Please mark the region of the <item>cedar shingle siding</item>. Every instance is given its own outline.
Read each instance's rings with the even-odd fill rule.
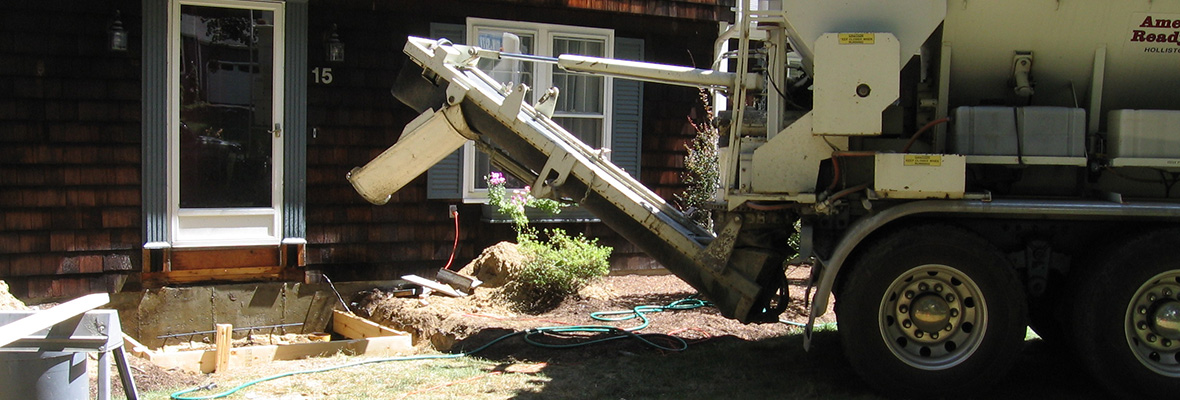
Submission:
[[[121,9],[124,21],[137,19],[138,1],[84,2],[49,1],[41,2],[5,2],[0,23],[0,277],[11,282],[14,293],[51,297],[117,289],[139,262],[137,255],[142,244],[140,232],[139,110],[140,88],[137,52],[114,53],[106,50],[106,32],[116,8]]]
[[[144,239],[141,176],[141,2],[131,0],[11,2],[0,3],[0,278],[9,281],[17,295],[30,299],[59,298],[135,287],[141,278]],[[510,225],[481,222],[479,205],[459,204],[459,200],[427,200],[425,175],[394,195],[387,206],[371,206],[357,195],[343,177],[350,169],[364,164],[397,140],[403,126],[416,115],[388,93],[405,60],[400,50],[407,35],[428,36],[431,23],[463,24],[467,16],[615,29],[616,37],[642,39],[646,62],[704,66],[709,63],[718,20],[731,18],[732,1],[576,0],[456,1],[311,0],[308,4],[307,69],[331,67],[334,78],[329,85],[307,79],[306,268],[325,272],[333,278],[388,278],[439,268],[448,258],[454,233],[447,206],[458,204],[462,235],[456,262],[467,263],[484,247],[514,237]],[[682,189],[679,178],[686,142],[693,132],[684,119],[699,106],[695,89],[644,84],[641,180],[667,199]],[[600,223],[562,224],[565,229],[584,232],[616,247],[615,268],[648,268],[652,262]],[[116,8],[130,36],[129,52],[107,51],[106,34]],[[328,63],[324,58],[324,35],[333,23],[346,47],[345,63]]]

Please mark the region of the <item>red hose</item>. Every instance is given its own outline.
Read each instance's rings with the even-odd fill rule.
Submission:
[[[457,210],[451,212],[451,216],[454,221],[455,225],[455,235],[451,254],[446,265],[442,268],[449,270],[453,262],[460,236],[459,221],[459,214]]]
[[[950,121],[949,116],[944,118],[938,119],[930,122],[921,128],[911,137],[902,150],[902,153],[908,153],[910,148],[914,143],[920,137],[922,133],[937,125]]]

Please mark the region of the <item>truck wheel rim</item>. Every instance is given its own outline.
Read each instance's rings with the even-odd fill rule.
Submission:
[[[914,268],[898,276],[890,285],[882,298],[878,321],[882,338],[891,352],[900,360],[911,367],[927,370],[940,370],[950,368],[968,359],[979,348],[988,326],[987,305],[977,284],[969,277],[958,270],[947,265],[929,264]]]
[[[1173,270],[1155,276],[1141,285],[1134,295],[1127,309],[1125,319],[1125,335],[1129,346],[1138,361],[1151,370],[1159,374],[1174,378],[1180,377],[1180,270]]]

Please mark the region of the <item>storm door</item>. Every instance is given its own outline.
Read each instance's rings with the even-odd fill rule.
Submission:
[[[169,148],[169,196],[173,247],[278,244],[281,238],[283,71],[283,3],[225,0],[173,1],[171,9],[171,56],[172,136]]]

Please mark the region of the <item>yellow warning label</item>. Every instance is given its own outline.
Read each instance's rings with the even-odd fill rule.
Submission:
[[[904,160],[904,166],[942,166],[942,155],[905,155]]]
[[[839,44],[875,44],[875,33],[839,33]]]

